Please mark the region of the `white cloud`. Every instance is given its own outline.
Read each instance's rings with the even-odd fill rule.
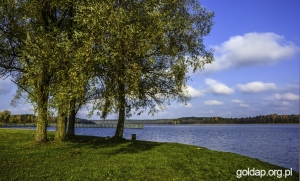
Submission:
[[[295,101],[299,100],[299,95],[297,95],[292,93],[288,93],[282,94],[276,93],[271,96],[269,96],[262,99],[267,100],[271,100],[271,101],[275,100],[280,100],[291,101]]]
[[[254,82],[249,82],[251,83],[243,84],[237,84],[237,87],[243,92],[250,93],[254,93],[263,92],[271,90],[276,90],[277,88],[275,84],[273,83]]]
[[[244,107],[246,108],[251,107],[247,104],[241,103],[240,105],[239,103],[239,107]]]
[[[288,106],[292,106],[292,104],[290,102],[286,101],[274,100],[276,101],[268,102],[270,101],[266,102],[262,102],[262,105],[267,106],[274,107],[274,106],[278,108],[279,107],[280,107],[284,108],[282,107],[286,108]]]
[[[273,65],[280,61],[292,58],[295,54],[299,52],[299,48],[294,43],[286,41],[284,36],[281,36],[271,32],[267,33],[260,33],[254,32],[252,33],[248,33],[241,36],[232,36],[229,40],[224,42],[218,46],[212,46],[215,50],[215,61],[211,64],[205,65],[205,72],[225,70],[233,67],[238,68],[247,66],[266,65]]]
[[[90,114],[89,113],[89,111],[87,110],[79,110],[77,114],[77,117],[84,118],[86,118],[86,115]]]
[[[243,103],[244,101],[236,99],[235,99],[233,100],[232,101],[232,102],[237,103]]]
[[[13,88],[13,86],[10,80],[8,78],[6,79],[0,79],[0,95],[6,94],[10,93]]]
[[[249,104],[245,104],[244,101],[236,99],[232,100],[232,102],[240,104],[239,105],[239,107],[249,108],[250,107]]]
[[[224,84],[221,83],[213,79],[207,78],[206,80],[205,78],[205,82],[208,86],[209,85],[208,91],[214,94],[217,94],[230,95],[234,93],[234,89],[230,88]]]
[[[195,89],[192,87],[188,85],[187,88],[188,93],[191,98],[194,98],[199,97],[204,95],[202,92],[196,89]]]
[[[224,105],[224,103],[216,100],[207,100],[209,101],[206,101],[205,100],[204,105]]]
[[[287,101],[283,101],[281,102],[283,106],[289,106],[291,104]]]

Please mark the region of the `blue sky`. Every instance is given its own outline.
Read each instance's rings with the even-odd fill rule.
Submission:
[[[131,117],[133,119],[148,119],[171,118],[190,116],[209,117],[214,116],[229,117],[245,117],[277,113],[278,114],[299,114],[299,95],[300,27],[300,0],[291,0],[287,1],[279,0],[272,1],[268,0],[237,0],[223,1],[201,0],[201,5],[215,12],[214,25],[209,36],[205,37],[205,42],[206,48],[215,48],[215,62],[205,66],[205,70],[194,73],[190,73],[192,80],[188,82],[188,89],[191,99],[187,105],[183,105],[175,102],[168,106],[166,110],[160,112],[153,116],[145,114]],[[13,114],[22,113],[31,113],[29,104],[20,104],[16,107],[9,106],[15,92],[16,88],[8,79],[4,80],[0,80],[0,110],[9,109]],[[86,118],[87,113],[87,109],[83,109],[78,112],[78,117]],[[118,115],[111,115],[107,118],[116,119]],[[89,119],[98,119],[98,116],[93,116]]]

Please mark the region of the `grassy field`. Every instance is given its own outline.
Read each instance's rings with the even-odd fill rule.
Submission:
[[[64,143],[59,143],[51,141],[45,144],[37,144],[33,143],[35,131],[29,130],[5,129],[0,129],[0,180],[156,180],[225,180],[298,180],[299,176],[297,172],[292,172],[292,176],[285,177],[285,168],[280,167],[247,157],[235,154],[210,150],[202,147],[172,143],[163,143],[140,141],[125,141],[117,142],[103,138],[86,136],[77,136]],[[262,179],[258,176],[243,176],[237,179],[237,170],[246,169],[256,169],[256,174],[259,174],[258,170],[279,170],[275,176],[263,176]],[[54,132],[48,132],[48,138],[53,141]]]

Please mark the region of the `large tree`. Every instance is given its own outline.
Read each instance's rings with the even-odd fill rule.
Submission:
[[[193,68],[194,71],[203,67],[204,64],[209,63],[213,60],[212,52],[206,50],[203,44],[203,37],[207,35],[211,28],[212,24],[213,13],[207,11],[195,1],[166,1],[163,3],[155,1],[146,1],[120,0],[107,3],[105,7],[109,15],[106,22],[100,25],[105,27],[104,30],[94,24],[94,29],[98,30],[99,34],[96,39],[104,39],[98,46],[99,55],[106,60],[101,65],[101,69],[105,74],[102,78],[105,83],[105,87],[106,91],[103,95],[101,110],[104,118],[109,110],[115,110],[119,115],[115,137],[122,138],[123,134],[125,118],[130,116],[133,109],[139,113],[149,107],[151,113],[156,111],[156,105],[162,108],[172,100],[187,101],[187,97],[185,92],[188,68]],[[94,5],[94,9],[96,12],[99,7]],[[108,109],[111,107],[115,109]]]
[[[74,98],[74,96],[70,102],[69,113],[69,117],[67,135],[70,136],[74,136],[75,134],[75,119],[78,112],[83,106],[100,98],[102,95],[104,87],[100,83],[99,85],[99,81],[92,81],[92,78],[87,85],[85,91],[85,96]],[[96,82],[97,83],[98,86],[96,86]]]
[[[39,67],[38,62],[30,62],[30,56],[36,56],[32,54],[25,55],[26,50],[34,52],[39,44],[35,45],[31,43],[36,40],[31,40],[29,35],[41,25],[43,28],[42,24],[34,23],[41,19],[40,16],[33,20],[28,13],[33,9],[28,7],[29,3],[22,1],[5,0],[0,6],[1,12],[1,26],[0,38],[1,36],[0,50],[1,62],[0,66],[2,76],[10,75],[18,83],[23,84],[22,88],[31,89],[25,82],[35,83],[37,96],[33,96],[38,105],[39,119],[37,126],[36,142],[44,142],[47,140],[46,131],[46,123],[47,117],[45,113],[47,113],[47,106],[48,90],[45,84],[49,84],[51,75],[45,67],[47,67],[47,61]],[[25,74],[29,78],[32,76],[36,78],[34,82],[30,78],[26,82]],[[39,54],[37,59],[43,59]],[[35,73],[35,68],[38,69]],[[44,74],[40,74],[42,71]],[[38,74],[37,76],[32,74]]]
[[[94,65],[102,62],[93,58],[93,51],[95,48],[95,43],[92,37],[91,30],[85,27],[86,19],[85,19],[90,13],[86,10],[90,8],[85,2],[77,1],[69,1],[63,2],[59,1],[56,3],[49,3],[49,11],[52,12],[54,11],[61,16],[55,18],[54,25],[58,28],[57,40],[56,44],[57,48],[56,52],[57,56],[51,61],[56,64],[53,76],[51,89],[50,90],[50,94],[52,98],[52,107],[56,108],[58,117],[56,127],[55,140],[60,141],[64,141],[66,137],[66,117],[69,116],[74,120],[76,106],[82,105],[85,101],[88,92],[87,88],[92,81],[89,81],[93,78],[94,72]],[[93,22],[92,18],[86,18],[90,21]]]
[[[87,63],[93,46],[92,41],[83,34],[74,25],[74,21],[73,14],[80,1],[49,1],[45,0],[41,1],[34,0],[22,1],[17,1],[7,0],[0,6],[1,11],[1,29],[0,36],[3,41],[0,45],[1,67],[0,71],[2,76],[11,75],[20,90],[27,92],[30,100],[35,105],[38,117],[35,141],[39,142],[43,142],[47,141],[47,135],[46,128],[49,117],[49,97],[52,98],[51,106],[58,110],[58,116],[57,129],[55,139],[62,142],[65,138],[65,118],[69,110],[69,103],[85,94],[84,90],[86,85],[88,74],[85,73],[92,70],[88,68],[89,64]]]

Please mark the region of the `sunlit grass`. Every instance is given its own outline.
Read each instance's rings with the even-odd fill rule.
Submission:
[[[261,179],[258,177],[243,177],[239,179],[236,176],[236,170],[251,168],[268,170],[273,169],[284,169],[284,168],[273,165],[250,158],[231,153],[221,152],[209,150],[201,147],[174,143],[163,143],[140,141],[126,141],[116,142],[103,138],[88,136],[77,136],[64,143],[59,143],[51,141],[45,144],[37,144],[33,142],[35,131],[27,130],[0,129],[0,166],[1,180],[255,180],[275,180],[279,178],[275,177],[264,177]],[[298,173],[293,172],[293,176],[284,180],[298,180]],[[49,139],[53,141],[54,132],[48,132]]]

